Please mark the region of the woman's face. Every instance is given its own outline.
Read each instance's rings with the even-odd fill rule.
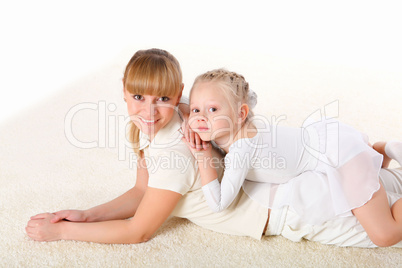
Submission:
[[[149,136],[152,140],[158,132],[161,129],[166,126],[173,116],[175,111],[175,108],[179,102],[181,95],[181,91],[175,96],[162,96],[144,95],[140,95],[132,94],[126,90],[124,90],[124,94],[127,105],[128,113],[132,122],[145,134]]]

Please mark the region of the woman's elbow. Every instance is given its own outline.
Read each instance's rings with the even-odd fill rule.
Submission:
[[[153,234],[146,232],[138,232],[138,231],[133,234],[129,236],[129,244],[134,244],[143,243],[148,241],[152,238]]]
[[[143,243],[149,241],[152,237],[153,236],[144,235],[142,236],[141,236],[138,238],[137,238],[135,243]]]
[[[127,236],[129,244],[132,244],[143,243],[148,241],[153,237],[154,233],[155,232],[146,228],[139,228],[138,225],[136,229],[135,226],[131,225],[130,228],[130,229],[127,234]]]

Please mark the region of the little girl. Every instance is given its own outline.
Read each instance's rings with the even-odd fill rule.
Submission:
[[[350,211],[356,216],[374,243],[381,246],[395,244],[402,240],[402,202],[400,198],[390,209],[385,191],[379,181],[378,174],[383,162],[383,157],[369,146],[364,136],[352,128],[333,119],[325,119],[319,122],[308,122],[301,128],[296,128],[268,125],[259,128],[251,122],[252,116],[251,108],[256,104],[256,95],[250,91],[248,85],[243,76],[219,68],[201,75],[196,78],[190,94],[190,106],[189,127],[204,141],[212,141],[227,153],[225,159],[225,172],[220,184],[215,168],[211,164],[214,160],[211,155],[211,145],[203,150],[197,150],[188,144],[198,161],[201,175],[204,195],[210,207],[217,212],[224,210],[232,203],[242,186],[244,190],[250,197],[268,208],[278,208],[286,205],[292,207],[307,223],[320,224],[336,216],[350,215]],[[402,142],[376,143],[377,151],[385,150],[386,155],[402,164]],[[306,171],[313,171],[322,177],[321,185],[311,181],[308,176],[304,176]],[[263,194],[259,191],[255,191],[256,187],[266,187],[267,191]],[[273,197],[280,192],[281,200]]]

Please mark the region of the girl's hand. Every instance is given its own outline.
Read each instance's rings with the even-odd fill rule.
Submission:
[[[198,134],[191,130],[191,129],[188,124],[188,120],[184,120],[181,127],[185,138],[187,142],[190,147],[195,149],[198,151],[209,149],[207,148],[210,147],[210,143],[208,142],[202,141]]]
[[[204,161],[206,157],[208,159],[212,157],[212,146],[208,146],[210,145],[208,144],[205,149],[198,149],[193,146],[183,137],[182,139],[188,147],[197,161],[200,162]]]
[[[85,211],[79,210],[63,210],[50,214],[54,216],[50,219],[51,224],[52,223],[56,223],[63,220],[66,220],[74,222],[87,222],[88,218]],[[42,219],[44,214],[38,214],[38,215],[31,217],[31,220]]]
[[[183,121],[181,128],[185,138],[186,138],[187,142],[189,142],[190,146],[197,149],[198,150],[207,149],[209,146],[209,142],[206,142],[202,141],[198,134],[191,130],[191,129],[188,123],[189,119],[190,109],[188,104],[184,104],[180,103],[178,107],[182,117]]]
[[[61,233],[62,235],[62,226],[63,222],[55,223],[51,222],[55,215],[50,213],[44,213],[34,216],[28,223],[25,229],[28,236],[33,239],[37,241],[52,241],[61,240],[62,238]]]

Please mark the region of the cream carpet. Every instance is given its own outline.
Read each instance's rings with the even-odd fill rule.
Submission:
[[[123,193],[135,184],[135,170],[129,157],[130,150],[117,139],[123,135],[122,122],[127,118],[122,95],[121,77],[126,63],[134,52],[140,48],[132,47],[95,72],[58,91],[41,103],[24,111],[0,126],[0,267],[139,267],[144,266],[169,267],[207,266],[230,267],[402,267],[402,250],[390,248],[368,249],[334,247],[306,241],[295,243],[280,237],[264,238],[260,241],[245,237],[228,236],[203,229],[184,219],[170,218],[158,231],[152,241],[136,245],[108,245],[69,241],[45,243],[34,242],[26,236],[24,228],[30,216],[43,212],[72,208],[83,209],[105,202]],[[327,106],[327,114],[334,116],[368,134],[371,141],[402,138],[401,113],[402,73],[348,67],[339,65],[280,58],[248,51],[207,48],[164,47],[177,57],[182,65],[187,93],[196,74],[215,68],[223,67],[243,73],[259,96],[256,114],[287,116],[283,124],[298,126],[312,113]],[[41,85],[33,85],[33,90]],[[84,145],[91,148],[79,148]]]

